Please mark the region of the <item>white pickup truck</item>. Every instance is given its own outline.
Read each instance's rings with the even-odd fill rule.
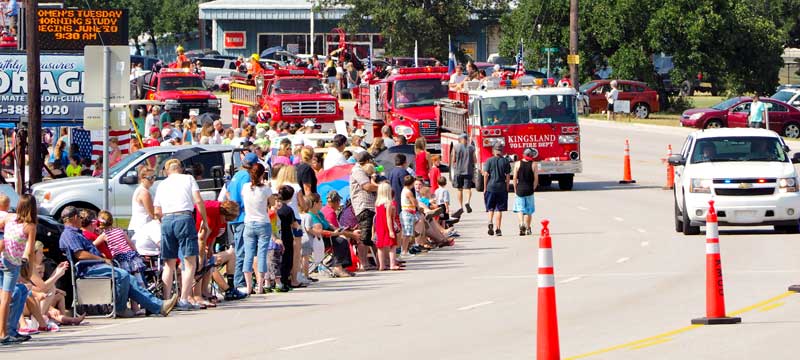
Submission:
[[[779,232],[800,233],[799,223],[800,215],[800,193],[798,189],[798,175],[793,164],[800,163],[800,152],[789,158],[789,149],[781,137],[771,131],[759,129],[737,128],[733,129],[715,129],[693,132],[687,138],[680,153],[669,158],[669,163],[673,165],[675,174],[674,189],[675,229],[687,235],[698,234],[705,221],[710,200],[714,199],[720,225],[737,226],[750,226],[771,225]]]
[[[240,166],[239,150],[227,145],[196,145],[176,147],[153,147],[145,148],[127,156],[110,168],[109,174],[109,207],[116,220],[121,220],[120,226],[126,224],[131,215],[132,194],[138,185],[137,169],[144,164],[156,169],[157,181],[150,190],[154,194],[159,182],[164,179],[163,164],[178,151],[193,151],[197,153],[183,158],[182,163],[187,171],[198,171],[198,184],[202,192],[218,193],[225,181],[225,175],[231,173]],[[95,210],[101,209],[103,198],[103,181],[101,177],[82,176],[50,180],[36,184],[31,188],[39,206],[39,213],[59,219],[62,210],[68,205]]]

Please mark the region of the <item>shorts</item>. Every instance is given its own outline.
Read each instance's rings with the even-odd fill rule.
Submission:
[[[374,243],[372,239],[372,227],[374,222],[375,212],[369,209],[366,209],[359,213],[357,217],[359,226],[358,226],[361,231],[362,238],[361,243],[367,246],[374,246]]]
[[[195,226],[195,218],[190,214],[167,214],[162,219],[161,230],[162,228],[161,253],[161,258],[165,260],[176,259],[179,257],[179,252],[183,257],[196,256],[199,254],[199,249],[197,233]]]
[[[274,278],[280,279],[280,269],[282,262],[283,249],[279,248],[279,249],[268,250],[268,273],[271,279],[276,279]]]
[[[306,236],[305,238],[304,236],[301,246],[301,256],[306,257],[306,256],[310,256],[313,254],[314,246],[314,238],[310,236]]]
[[[521,213],[525,215],[532,215],[535,211],[534,194],[526,196],[516,196],[513,212],[517,213]]]
[[[303,236],[303,230],[299,228],[295,229],[296,228],[292,228],[293,237],[298,238],[304,237]]]
[[[455,182],[454,187],[458,189],[470,189],[474,188],[473,176],[467,175],[456,175],[455,178]]]
[[[507,211],[508,199],[508,192],[492,192],[488,191],[484,193],[485,208],[487,212],[492,211],[497,211],[502,212]]]
[[[614,104],[610,103],[609,103],[607,107],[607,111],[612,112],[613,112],[614,108]]]
[[[2,285],[2,291],[9,292],[9,293],[13,292],[20,274],[21,265],[17,265],[13,264],[9,261],[3,258],[2,261],[2,269],[0,269],[0,285]]]
[[[400,217],[402,228],[402,232],[403,236],[412,237],[414,236],[415,229],[415,225],[417,221],[417,217],[416,213],[411,213],[406,211],[402,211]]]

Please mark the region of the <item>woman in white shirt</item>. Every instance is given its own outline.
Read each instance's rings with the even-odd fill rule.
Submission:
[[[152,255],[157,254],[159,250],[158,245],[160,241],[160,226],[147,226],[155,217],[152,195],[149,190],[154,183],[156,178],[155,172],[152,168],[144,167],[139,169],[138,173],[139,177],[139,185],[133,193],[131,206],[132,206],[131,216],[128,228],[130,238],[134,241],[139,252],[148,252],[142,255]]]
[[[618,84],[616,80],[613,80],[610,82],[611,90],[605,94],[605,96],[608,102],[607,113],[607,120],[616,120],[614,109],[614,104],[618,98],[619,92],[618,88]]]
[[[271,227],[268,215],[268,201],[273,193],[270,187],[264,183],[265,168],[260,163],[256,163],[249,170],[251,184],[242,187],[242,197],[245,211],[243,236],[244,244],[244,259],[243,270],[248,294],[253,293],[252,277],[253,273],[253,259],[257,256],[256,286],[255,293],[262,295],[265,276],[267,272],[267,250],[271,235]]]

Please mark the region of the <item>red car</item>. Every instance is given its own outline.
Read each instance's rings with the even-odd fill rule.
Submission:
[[[658,93],[642,82],[626,80],[617,80],[619,93],[618,100],[625,100],[630,102],[630,110],[637,118],[648,118],[651,113],[659,112],[659,108]],[[584,109],[589,109],[594,113],[599,113],[606,110],[608,105],[605,94],[611,90],[610,84],[611,80],[594,80],[580,86],[579,91],[581,94],[580,98],[584,101]]]
[[[737,127],[747,127],[748,118],[752,101],[751,97],[733,97],[709,108],[691,109],[684,112],[681,117],[681,125],[687,127],[704,128]],[[794,138],[800,137],[800,110],[778,100],[767,98],[759,98],[766,104],[768,111],[769,129],[787,137]]]

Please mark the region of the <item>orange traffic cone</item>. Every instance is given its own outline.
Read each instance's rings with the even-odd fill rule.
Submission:
[[[672,190],[674,187],[674,165],[670,164],[668,160],[672,155],[672,148],[670,143],[668,146],[666,158],[661,160],[667,165],[666,170],[666,181],[665,186],[661,189],[666,190]]]
[[[619,181],[620,184],[631,184],[637,182],[632,179],[631,173],[630,154],[630,150],[629,141],[627,138],[625,142],[624,159],[624,167],[623,180]]]
[[[548,228],[549,220],[543,220],[538,252],[538,300],[537,323],[537,360],[554,360],[560,359],[559,340],[554,282],[552,243]]]
[[[692,324],[714,325],[719,324],[734,324],[742,322],[740,317],[727,317],[725,311],[722,268],[720,252],[717,215],[714,206],[714,201],[710,199],[708,212],[706,218],[706,317],[693,319],[691,321]]]

